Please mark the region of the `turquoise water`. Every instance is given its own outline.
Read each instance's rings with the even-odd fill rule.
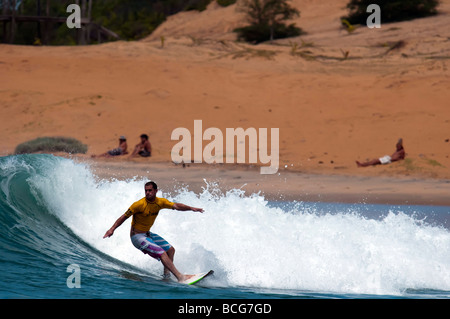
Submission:
[[[207,184],[200,195],[183,188],[171,193],[164,191],[164,181],[157,181],[161,189],[159,196],[205,209],[205,214],[162,210],[152,230],[168,240],[176,249],[175,263],[181,271],[191,274],[214,268],[216,274],[194,287],[161,280],[162,265],[134,248],[129,239],[129,219],[109,239],[102,239],[105,232],[133,202],[143,197],[144,178],[121,181],[98,180],[86,164],[50,155],[41,154],[0,157],[0,262],[1,266],[0,299],[18,298],[45,299],[53,298],[112,299],[116,298],[210,299],[224,299],[375,298],[450,298],[450,207],[286,202],[269,202],[260,195],[245,196],[239,189],[223,193],[217,186]]]

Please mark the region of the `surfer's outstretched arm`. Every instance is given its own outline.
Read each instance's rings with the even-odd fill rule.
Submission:
[[[181,203],[174,203],[174,204],[172,208],[176,210],[183,211],[192,211],[199,212],[203,213],[205,211],[201,208],[198,208],[189,206]]]
[[[125,215],[123,215],[119,217],[113,225],[105,234],[103,237],[104,238],[111,237],[116,229],[129,217]]]

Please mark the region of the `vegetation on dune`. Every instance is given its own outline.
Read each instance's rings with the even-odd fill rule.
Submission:
[[[73,138],[67,137],[41,137],[33,140],[28,141],[18,145],[15,150],[15,154],[21,154],[43,152],[64,152],[72,154],[80,153],[85,154],[88,148],[87,145],[83,144],[79,141]]]
[[[117,0],[94,0],[91,5],[91,21],[114,32],[123,40],[136,40],[144,38],[153,32],[169,16],[182,11],[193,10],[204,11],[211,0]],[[17,24],[14,43],[21,44],[73,45],[77,43],[77,28],[69,29],[65,23],[51,22],[22,22]],[[46,1],[22,0],[16,15],[28,16],[47,15]],[[59,0],[51,1],[48,12],[50,17],[68,17],[67,6],[76,2],[72,0]],[[0,39],[4,39],[5,28],[0,28]],[[93,39],[97,38],[97,31],[92,28]],[[112,40],[103,37],[102,41]]]
[[[287,26],[284,22],[299,16],[300,14],[299,10],[290,6],[287,0],[243,0],[240,4],[239,10],[245,13],[249,25],[235,29],[240,40],[252,43],[258,43],[270,40],[271,41],[275,39],[297,36],[301,34],[301,29],[296,27],[294,23]]]
[[[290,20],[300,15],[300,11],[290,5],[290,0],[143,0],[84,0],[77,3],[89,3],[91,21],[96,25],[106,28],[123,40],[139,40],[151,34],[169,16],[182,11],[193,10],[204,11],[212,1],[216,1],[222,7],[236,4],[238,10],[245,13],[249,25],[233,30],[238,34],[238,39],[251,43],[257,43],[277,39],[297,36],[302,34],[302,30],[293,23],[285,24]],[[354,24],[365,24],[370,14],[366,11],[369,5],[376,4],[381,8],[381,23],[409,20],[437,14],[438,0],[381,0],[377,1],[369,0],[349,0],[347,6],[349,14],[341,19],[342,23],[349,33],[355,30]],[[14,44],[70,45],[80,43],[80,33],[76,28],[70,29],[65,23],[48,21],[39,22],[23,22],[17,23],[14,33]],[[16,16],[34,16],[38,15],[64,18],[69,16],[67,9],[68,5],[73,4],[75,0],[62,0],[54,1],[20,0]],[[87,30],[89,43],[95,43],[113,40],[107,31],[104,35],[96,29],[92,28]],[[9,26],[6,22],[0,29],[0,38],[7,42]],[[12,0],[0,0],[0,6],[3,13],[6,3],[13,3]],[[162,48],[164,43],[162,38]],[[87,16],[86,12],[83,17]]]
[[[370,13],[367,13],[367,7],[372,4],[378,4],[381,10],[381,21],[382,23],[402,21],[425,17],[437,14],[437,8],[439,4],[439,0],[380,0],[376,1],[370,0],[351,0],[347,5],[350,14],[345,19],[351,24],[365,24]]]
[[[216,0],[219,5],[223,7],[227,7],[228,6],[236,3],[238,1],[236,0]]]

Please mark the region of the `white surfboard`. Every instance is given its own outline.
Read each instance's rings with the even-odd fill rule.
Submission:
[[[213,274],[214,272],[215,271],[211,270],[210,271],[202,273],[197,274],[192,277],[189,279],[183,282],[185,284],[192,285],[197,283],[208,276]]]

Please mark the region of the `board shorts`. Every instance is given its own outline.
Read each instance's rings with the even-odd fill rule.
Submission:
[[[168,251],[172,246],[163,238],[157,234],[149,232],[145,233],[141,233],[131,236],[131,240],[134,246],[145,254],[147,254],[156,259],[160,260],[161,255]]]
[[[122,155],[122,150],[121,148],[118,148],[108,151],[108,154],[112,156],[117,156]]]
[[[391,157],[388,155],[386,155],[380,158],[379,159],[380,163],[383,164],[387,164],[391,163]]]
[[[138,153],[138,154],[143,157],[150,157],[151,155],[151,153],[145,150],[143,150]]]

